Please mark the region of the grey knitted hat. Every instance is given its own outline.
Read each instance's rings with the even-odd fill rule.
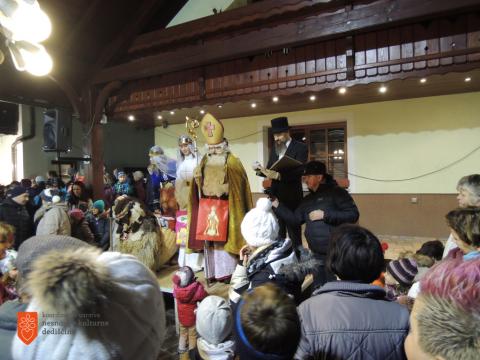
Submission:
[[[31,270],[32,263],[37,257],[46,253],[52,250],[62,251],[68,249],[72,250],[83,247],[91,247],[88,243],[69,236],[55,235],[40,235],[38,236],[34,236],[23,242],[19,248],[16,263],[19,275],[22,279],[26,278]]]
[[[232,331],[233,321],[232,313],[229,305],[227,301],[219,296],[212,295],[205,298],[198,307],[196,314],[196,329],[199,335],[210,344],[217,345],[225,341],[230,335]]]

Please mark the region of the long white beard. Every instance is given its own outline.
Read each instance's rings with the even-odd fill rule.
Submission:
[[[226,180],[226,171],[225,167],[227,155],[227,152],[222,154],[216,154],[208,155],[206,164],[204,170],[204,178],[203,185],[202,189],[205,195],[210,196],[215,196],[219,197],[224,194],[228,194],[228,182],[224,183]]]

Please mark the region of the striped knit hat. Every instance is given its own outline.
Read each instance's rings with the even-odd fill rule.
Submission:
[[[417,264],[416,264],[415,260],[407,258],[402,258],[402,259],[390,261],[387,266],[387,270],[389,274],[393,276],[400,284],[406,287],[410,287],[413,283],[415,277],[418,272]]]

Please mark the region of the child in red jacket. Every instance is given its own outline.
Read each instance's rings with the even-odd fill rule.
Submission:
[[[197,336],[195,326],[196,319],[195,315],[195,311],[197,307],[197,303],[204,299],[208,294],[201,283],[195,278],[193,270],[187,266],[183,266],[174,275],[172,279],[174,286],[173,294],[177,301],[177,305],[178,319],[180,324],[179,345],[179,354],[195,348]]]

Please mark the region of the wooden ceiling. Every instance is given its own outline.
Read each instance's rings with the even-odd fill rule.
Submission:
[[[187,1],[155,0],[130,1],[124,0],[38,0],[53,21],[53,35],[44,43],[54,60],[54,70],[49,78],[38,79],[16,71],[8,59],[0,68],[0,99],[28,104],[72,107],[83,115],[97,112],[84,109],[101,108],[110,96],[109,117],[123,122],[132,110],[138,119],[136,126],[158,126],[158,114],[172,123],[182,122],[185,115],[196,116],[201,108],[226,118],[386,100],[479,90],[480,46],[480,0],[331,0],[275,0],[251,1],[250,5],[166,29],[164,28]],[[322,59],[317,50],[313,72],[319,80],[324,74],[326,81],[297,86],[271,87],[273,79],[261,80],[270,65],[284,71],[299,85],[303,81],[300,77],[308,73],[308,47],[325,46],[325,67],[319,70],[318,61]],[[148,95],[165,85],[166,78],[169,85],[178,86],[190,81],[194,90],[190,99],[184,100],[173,92],[167,100],[156,105]],[[439,61],[440,66],[406,69],[403,64],[411,60],[415,63]],[[243,81],[234,80],[226,89],[215,78],[232,76],[237,71]],[[402,66],[402,71],[393,76],[381,75],[381,67]],[[267,86],[268,91],[251,91],[245,80],[259,81],[259,88]],[[379,96],[377,86],[385,81],[390,87],[386,95]],[[376,51],[375,61],[361,60],[361,51],[367,60],[369,51]],[[287,55],[273,65],[268,61],[285,51]],[[336,90],[343,85],[349,89],[346,95],[340,97]],[[360,76],[362,69],[370,73],[374,65],[377,73]],[[428,82],[419,87],[418,78],[428,77]],[[381,49],[399,48],[398,58],[389,50]],[[327,66],[332,57],[337,59],[333,68]],[[270,100],[275,94],[281,98],[277,104]],[[310,102],[309,94],[317,95],[317,101]],[[472,81],[465,84],[466,73],[471,75]],[[254,101],[258,105],[254,110],[249,105]],[[438,42],[438,49],[432,48],[433,41]]]

